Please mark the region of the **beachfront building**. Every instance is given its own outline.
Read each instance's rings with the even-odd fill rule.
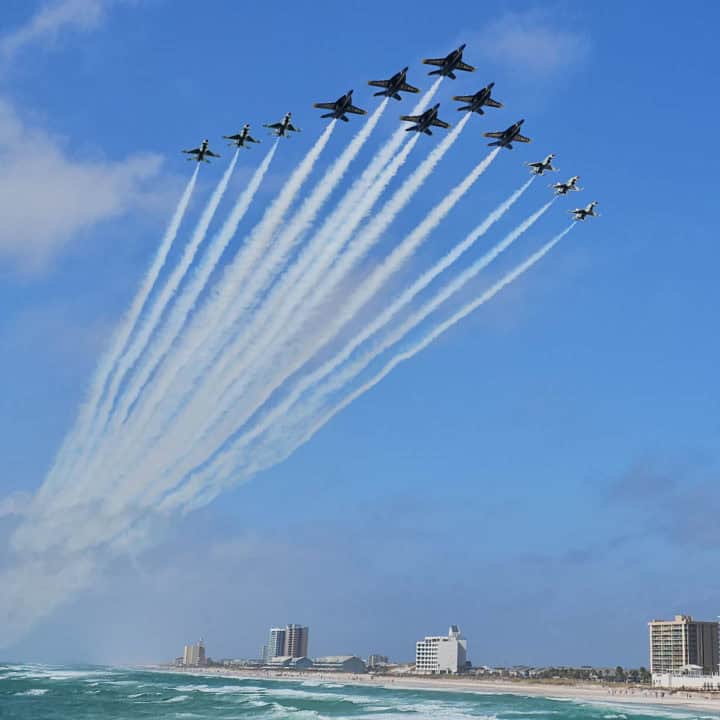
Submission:
[[[313,669],[322,672],[335,672],[359,674],[367,672],[367,668],[365,662],[360,658],[356,656],[351,656],[344,655],[340,656],[331,656],[316,658],[313,661]]]
[[[201,640],[197,643],[184,646],[183,660],[182,663],[185,667],[195,667],[204,666],[206,663],[206,655],[203,640]]]
[[[367,662],[367,666],[370,670],[378,668],[384,668],[390,664],[388,656],[377,654],[372,654],[368,656]]]
[[[687,665],[678,672],[668,673],[652,673],[652,683],[653,687],[671,690],[692,690],[715,691],[720,690],[720,674],[704,674],[701,667],[696,665]]]
[[[467,641],[462,635],[457,625],[451,625],[447,636],[428,636],[416,643],[416,652],[415,673],[420,674],[455,674],[465,671],[467,656]]]
[[[306,626],[291,624],[284,627],[276,627],[269,630],[267,645],[263,649],[263,660],[266,664],[274,658],[283,657],[299,658],[308,656],[308,648],[309,628]]]
[[[300,657],[280,656],[269,660],[265,666],[265,669],[287,669],[301,671],[313,669],[314,665],[313,661],[307,657]]]
[[[270,628],[268,635],[268,642],[264,648],[263,661],[268,662],[274,658],[277,657],[285,656],[285,628],[276,627],[274,628]]]
[[[309,629],[307,626],[295,625],[287,625],[285,635],[285,655],[295,658],[306,657],[308,654],[308,643]]]
[[[690,615],[676,615],[674,620],[654,620],[649,623],[650,657],[650,670],[652,674],[680,674],[690,666],[701,667],[701,674],[708,675],[718,672],[720,660],[718,642],[718,621],[695,621]]]

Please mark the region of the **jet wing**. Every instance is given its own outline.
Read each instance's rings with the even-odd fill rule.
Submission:
[[[419,122],[422,116],[418,115],[404,115],[399,118],[403,121],[414,122]]]
[[[288,123],[287,128],[287,130],[296,132],[300,132],[300,129],[296,127],[290,123]]]
[[[513,138],[513,142],[531,143],[531,139],[522,135],[518,134]]]
[[[465,71],[471,72],[475,71],[476,68],[461,61],[456,64],[455,69]]]
[[[212,157],[219,158],[221,156],[209,150],[207,150],[205,154],[210,157]]]
[[[348,105],[350,106],[346,107],[345,112],[354,114],[363,115],[367,114],[367,111],[353,105]]]
[[[275,123],[269,124],[264,124],[264,127],[272,129],[279,129],[283,127],[283,125],[280,121]]]
[[[506,136],[504,132],[485,132],[483,137],[491,138],[502,139]]]
[[[254,138],[248,135],[246,138],[246,141],[259,144],[261,141]]]
[[[370,81],[369,80],[368,85],[376,87],[387,88],[391,85],[389,80],[378,80],[376,81]]]
[[[314,107],[318,109],[322,109],[335,110],[336,108],[336,103],[314,103],[313,106]]]
[[[446,58],[431,58],[429,59],[425,59],[421,62],[424,64],[442,67],[446,62]]]
[[[450,124],[437,118],[435,118],[431,123],[432,126],[435,126],[443,128],[449,128]]]
[[[453,96],[452,100],[460,102],[469,103],[473,101],[474,100],[474,96],[470,95],[472,96]]]
[[[485,105],[489,107],[496,108],[502,108],[503,104],[491,98],[489,98],[485,101]]]
[[[399,90],[406,92],[414,93],[418,93],[421,91],[416,87],[412,86],[406,83],[404,83],[400,86]]]
[[[236,135],[228,136],[223,136],[224,139],[227,139],[236,141],[242,139],[242,135],[240,134],[234,134]]]

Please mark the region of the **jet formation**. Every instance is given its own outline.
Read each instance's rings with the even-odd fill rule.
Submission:
[[[269,124],[265,124],[264,127],[269,128],[273,134],[279,137],[290,137],[289,132],[300,132],[300,129],[294,126],[291,121],[292,113],[288,111],[281,121]]]
[[[346,94],[337,99],[335,102],[323,103],[315,103],[314,107],[320,109],[326,109],[331,111],[320,116],[322,118],[328,118],[339,119],[345,122],[349,122],[346,113],[364,115],[368,112],[352,104],[352,98],[353,90],[349,90]]]
[[[400,117],[402,121],[414,123],[412,127],[406,128],[406,132],[412,131],[432,135],[431,126],[440,127],[446,129],[450,127],[450,124],[438,118],[439,103],[419,115],[404,115]]]
[[[259,143],[262,142],[250,136],[250,126],[247,122],[243,127],[240,133],[223,137],[223,138],[232,141],[227,145],[239,147],[248,147],[245,143]]]
[[[458,72],[473,72],[477,69],[463,60],[463,55],[466,45],[462,44],[443,57],[423,59],[423,64],[435,67],[428,74],[456,80]],[[452,99],[460,104],[456,111],[485,115],[485,108],[502,109],[504,104],[492,96],[495,83],[491,82],[471,95],[455,95]],[[381,89],[373,94],[400,101],[404,98],[401,93],[417,94],[421,90],[408,82],[407,76],[409,68],[405,67],[385,80],[370,80],[367,85]],[[327,110],[320,118],[349,122],[348,115],[366,115],[368,111],[353,104],[353,89],[349,91],[333,102],[319,102],[312,104],[316,109]],[[451,124],[439,118],[440,103],[417,115],[400,115],[400,121],[413,123],[406,131],[429,135],[433,134],[432,128],[449,129]],[[483,133],[484,137],[491,139],[487,146],[513,150],[513,143],[530,143],[531,139],[520,132],[525,120],[521,119],[504,130]],[[263,125],[275,136],[288,138],[301,130],[292,123],[292,114],[288,111],[281,121]],[[250,125],[246,123],[239,133],[222,136],[231,145],[240,149],[261,142],[250,135]],[[209,149],[209,141],[205,138],[199,147],[181,151],[197,162],[210,162],[209,158],[221,157]],[[550,153],[543,160],[525,163],[533,176],[558,171],[552,164],[556,154]],[[550,186],[558,196],[582,190],[577,185],[580,176],[573,176],[568,181],[555,183]],[[594,201],[587,206],[570,211],[578,222],[598,215],[594,210],[598,203]]]
[[[559,182],[549,186],[554,189],[556,195],[565,195],[569,192],[573,191],[577,192],[583,189],[577,186],[577,181],[579,180],[579,176],[572,176],[568,181],[564,182]]]
[[[559,169],[552,166],[552,161],[556,156],[552,154],[547,155],[544,160],[536,162],[526,162],[525,165],[530,168],[531,175],[542,175],[546,172],[554,172]]]
[[[574,215],[574,221],[582,221],[589,217],[599,217],[599,214],[595,212],[595,208],[598,204],[598,201],[593,201],[584,208],[578,208],[568,212]]]
[[[221,156],[216,154],[209,149],[209,139],[204,139],[198,148],[181,151],[194,157],[186,158],[189,160],[194,160],[198,162],[205,162],[209,163],[209,157],[218,158]]]

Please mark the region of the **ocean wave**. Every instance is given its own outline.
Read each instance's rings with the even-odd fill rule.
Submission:
[[[562,714],[557,710],[504,710],[499,713],[501,717],[505,715],[522,716],[530,716],[555,715]]]
[[[190,699],[191,698],[187,695],[180,695],[161,701],[164,703],[176,703],[185,701]]]
[[[26,691],[22,691],[14,693],[15,696],[41,696],[46,694],[49,690],[48,689],[34,688]]]

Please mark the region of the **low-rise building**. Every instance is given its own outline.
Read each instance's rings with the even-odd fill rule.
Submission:
[[[720,690],[720,674],[704,674],[702,666],[694,665],[688,665],[676,672],[668,673],[652,673],[652,685],[656,688],[682,690],[694,690],[715,691]]]
[[[304,670],[309,670],[314,668],[314,661],[307,657],[278,656],[269,660],[264,666],[267,669],[281,669]]]
[[[467,642],[456,625],[451,625],[447,636],[428,636],[416,643],[416,654],[415,673],[420,674],[457,674],[465,670],[467,662]]]
[[[367,672],[367,667],[364,661],[356,656],[343,655],[339,656],[331,656],[316,658],[313,661],[313,669],[325,672],[336,672],[360,674]]]

